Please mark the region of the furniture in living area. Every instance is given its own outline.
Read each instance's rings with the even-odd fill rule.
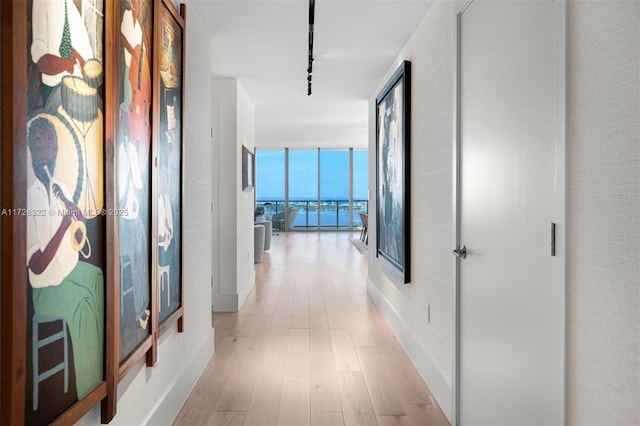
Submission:
[[[264,252],[269,250],[271,245],[272,227],[272,221],[267,220],[263,220],[254,222],[254,263],[258,263],[262,261]]]
[[[271,220],[259,220],[253,223],[255,224],[264,226],[265,230],[264,247],[264,251],[268,251],[270,249],[271,243],[272,231],[273,225]]]
[[[264,253],[265,233],[265,226],[261,223],[254,223],[254,263],[258,263],[262,261]]]
[[[360,236],[360,240],[365,244],[368,245],[368,214],[363,213],[359,213],[360,218],[362,223],[362,227]]]
[[[264,206],[258,206],[255,208],[254,215],[254,221],[256,222],[260,222],[266,220],[265,210]]]
[[[285,229],[285,223],[284,218],[285,220],[284,212],[275,213],[272,216],[273,227],[280,230],[284,231],[292,229],[297,215],[299,211],[299,209],[295,207],[289,207],[288,211],[287,220],[287,229]]]

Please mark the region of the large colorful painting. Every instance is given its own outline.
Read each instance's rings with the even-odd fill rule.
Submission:
[[[102,423],[108,423],[116,414],[118,382],[145,353],[149,367],[157,362],[157,332],[176,322],[182,331],[183,302],[182,287],[182,140],[184,92],[184,5],[179,15],[170,0],[26,0],[0,2],[0,20],[2,24],[2,88],[0,126],[3,143],[1,202],[2,257],[9,260],[0,267],[2,336],[0,424],[73,424],[99,404]]]
[[[182,130],[184,21],[170,2],[165,0],[160,9],[157,43],[158,56],[157,60],[158,110],[157,152],[158,164],[157,207],[157,274],[158,320],[161,324],[174,315],[180,315],[182,304],[182,211]]]
[[[76,402],[86,397],[104,381],[105,325],[105,220],[103,118],[103,2],[99,0],[34,0],[27,3],[27,24],[28,72],[26,137],[27,141],[26,171],[27,175],[26,203],[27,213],[26,237],[27,295],[27,348],[26,352],[27,376],[25,418],[26,424],[42,424],[51,422]]]
[[[377,125],[376,144],[376,155],[377,215],[376,219],[377,235],[377,255],[383,265],[406,284],[410,281],[409,272],[409,234],[410,205],[409,200],[409,160],[410,124],[410,62],[405,60],[380,93],[376,100]]]
[[[150,247],[151,212],[150,205],[151,175],[150,170],[152,97],[151,74],[154,8],[152,0],[119,0],[118,14],[120,25],[116,43],[118,60],[117,99],[116,145],[115,150],[116,182],[116,214],[118,223],[119,247],[117,259],[119,278],[119,359],[121,363],[131,356],[133,351],[151,337],[151,308]]]

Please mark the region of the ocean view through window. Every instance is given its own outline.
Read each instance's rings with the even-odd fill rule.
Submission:
[[[351,148],[335,149],[256,149],[256,206],[264,206],[267,218],[273,218],[275,229],[302,230],[325,229],[354,229],[362,226],[359,213],[368,213],[368,150]]]

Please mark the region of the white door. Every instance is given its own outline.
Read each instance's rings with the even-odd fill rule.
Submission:
[[[474,0],[459,16],[458,157],[458,244],[466,246],[466,258],[459,257],[458,268],[458,422],[463,425],[542,425],[563,423],[564,301],[564,263],[562,230],[564,226],[564,4],[559,0],[507,1]],[[555,258],[551,253],[551,223],[557,223],[557,249]]]

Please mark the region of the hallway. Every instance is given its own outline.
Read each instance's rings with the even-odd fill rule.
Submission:
[[[256,285],[239,313],[214,313],[215,353],[175,420],[175,425],[386,425],[425,425],[448,424],[446,418],[381,314],[366,293],[367,259],[350,244],[347,238],[358,238],[358,233],[284,233],[273,238],[271,249],[256,267]]]

